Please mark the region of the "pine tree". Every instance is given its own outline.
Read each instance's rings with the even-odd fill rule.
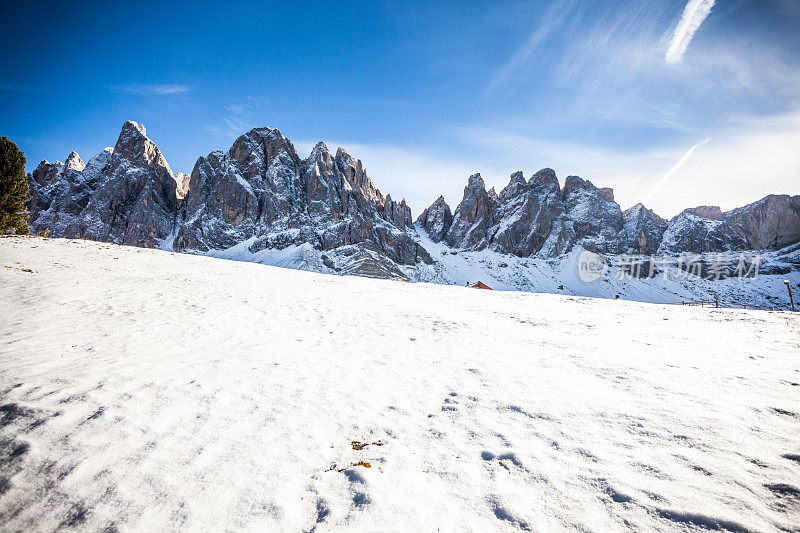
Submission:
[[[26,158],[14,142],[5,137],[0,137],[0,234],[5,234],[11,232],[18,234],[28,234],[27,212],[25,204],[29,199],[29,188],[25,173]]]

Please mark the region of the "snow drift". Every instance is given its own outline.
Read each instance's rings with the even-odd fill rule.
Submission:
[[[800,522],[800,380],[798,357],[800,321],[792,314],[692,308],[546,294],[474,290],[461,287],[324,275],[207,257],[84,241],[12,237],[0,239],[0,525],[7,530],[53,530],[58,528],[164,530],[419,530],[430,531],[547,530],[703,530],[763,531],[790,529]]]

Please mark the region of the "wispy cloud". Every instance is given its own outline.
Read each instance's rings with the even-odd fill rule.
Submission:
[[[189,86],[180,84],[125,84],[109,87],[112,91],[125,94],[133,94],[143,96],[165,96],[182,94],[186,93],[190,90]]]
[[[490,94],[506,83],[521,69],[528,65],[535,56],[535,53],[554,31],[560,27],[575,5],[575,0],[571,0],[563,2],[557,2],[550,7],[539,24],[522,45],[517,48],[515,52],[498,70],[486,89],[485,94]]]
[[[664,185],[689,159],[695,151],[697,149],[703,146],[709,142],[711,138],[706,138],[692,146],[678,161],[678,162],[669,169],[659,180],[654,186],[650,192],[642,201],[642,203],[647,203],[655,196]]]
[[[245,96],[242,101],[225,104],[223,107],[224,114],[219,119],[224,125],[218,123],[212,124],[207,126],[207,130],[214,135],[229,139],[233,139],[246,132],[253,127],[262,126],[266,124],[259,124],[256,117],[259,115],[260,102],[249,96]]]
[[[700,142],[686,154],[686,141],[675,141],[649,149],[616,149],[583,143],[554,142],[540,136],[527,136],[479,127],[461,128],[454,131],[470,149],[465,151],[476,170],[481,172],[488,186],[503,187],[508,181],[508,175],[515,170],[523,170],[526,175],[544,166],[554,168],[562,182],[566,175],[575,174],[592,180],[596,185],[614,187],[616,200],[624,209],[644,200],[662,216],[671,216],[692,205],[719,205],[726,210],[754,201],[770,193],[799,194],[796,177],[800,174],[800,153],[795,148],[800,145],[800,107],[791,111],[767,116],[743,118],[707,131],[713,142]],[[675,162],[676,154],[682,154],[679,167]],[[663,180],[654,196],[654,184]],[[671,169],[666,178],[664,169]]]
[[[715,0],[689,0],[677,25],[665,55],[665,59],[667,63],[676,63],[681,61],[694,35],[704,20],[706,19],[715,3]]]

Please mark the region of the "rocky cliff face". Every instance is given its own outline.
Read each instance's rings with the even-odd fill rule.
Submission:
[[[622,245],[623,251],[628,254],[651,255],[656,254],[661,243],[663,235],[669,223],[640,203],[623,212],[624,241]]]
[[[227,151],[216,151],[198,159],[190,175],[173,172],[157,146],[149,139],[143,126],[129,121],[123,127],[116,145],[84,162],[75,151],[63,163],[43,161],[29,177],[31,187],[30,226],[35,233],[49,228],[52,236],[75,237],[148,247],[170,247],[177,251],[212,253],[229,250],[254,257],[282,250],[298,250],[301,268],[384,277],[407,277],[408,269],[434,262],[419,237],[407,203],[382,194],[367,175],[362,163],[340,148],[333,155],[323,143],[317,144],[306,159],[300,158],[291,142],[276,128],[256,128],[239,137]],[[749,205],[725,213],[715,206],[689,208],[668,222],[640,204],[622,212],[612,190],[575,176],[567,177],[562,188],[553,169],[544,168],[526,179],[521,171],[511,175],[508,185],[497,194],[493,188],[487,191],[480,174],[470,175],[462,200],[453,212],[441,196],[417,218],[417,226],[443,247],[442,254],[486,249],[519,257],[554,258],[579,247],[604,254],[673,254],[781,248],[800,242],[800,196],[771,195]]]
[[[563,250],[568,238],[564,220],[565,207],[562,199],[558,181],[553,169],[543,169],[534,174],[529,180],[525,180],[522,171],[512,174],[509,184],[502,190],[499,196],[502,218],[497,231],[493,237],[494,249],[522,257],[538,254],[549,256],[558,255]]]
[[[693,209],[687,209],[672,219],[662,237],[662,241],[657,251],[658,255],[667,254],[717,252],[743,250],[747,248],[746,241],[740,236],[723,220],[698,216]]]
[[[498,201],[496,195],[491,195],[486,191],[484,182],[479,173],[470,176],[468,183],[464,190],[463,200],[455,210],[453,222],[448,231],[445,240],[449,246],[472,250],[479,250],[487,247],[493,234],[493,229],[499,220],[498,207]]]
[[[396,202],[388,195],[384,197],[369,179],[361,163],[339,148],[334,158],[323,143],[318,144],[307,159],[301,161],[292,143],[276,129],[256,128],[238,138],[227,152],[217,151],[199,158],[190,176],[173,173],[157,146],[147,138],[144,126],[127,121],[116,144],[84,164],[74,151],[63,164],[42,162],[29,178],[34,197],[30,205],[32,231],[50,230],[52,236],[77,237],[146,247],[171,246],[174,250],[208,252],[246,243],[251,252],[306,243],[321,251],[352,247],[347,253],[367,268],[396,273],[391,264],[410,265],[431,260],[427,252],[417,243],[410,210],[405,201]]]
[[[620,207],[614,200],[613,191],[609,188],[597,188],[588,180],[584,180],[576,176],[568,176],[562,191],[568,224],[571,228],[568,244],[569,248],[579,245],[588,250],[598,253],[620,253],[624,238],[623,229],[623,216]]]
[[[77,153],[72,152],[64,164],[43,161],[32,174],[30,181],[33,199],[30,207],[32,231],[49,230],[53,236],[76,237],[140,246],[153,247],[169,235],[173,227],[178,203],[176,192],[178,184],[169,166],[158,148],[147,138],[145,127],[130,121],[125,123],[115,146],[93,157],[85,166]]]
[[[417,221],[425,230],[431,239],[435,242],[441,242],[446,236],[453,222],[453,216],[451,211],[443,196],[440,196],[437,200],[422,212]]]
[[[334,158],[323,143],[317,144],[307,159],[301,160],[291,142],[276,129],[259,128],[239,137],[228,152],[214,152],[198,160],[192,173],[186,196],[185,219],[178,230],[174,245],[176,251],[224,249],[248,240],[250,252],[308,243],[322,251],[357,245],[379,253],[399,264],[413,265],[420,261],[431,262],[430,255],[415,241],[410,209],[404,201],[397,203],[388,194],[385,198],[368,177],[361,163],[340,148]]]
[[[736,233],[746,240],[748,247],[752,249],[780,249],[800,241],[800,195],[795,196],[783,195],[769,195],[762,199],[743,207],[735,209],[725,214],[724,219],[733,229]]]
[[[479,173],[470,177],[461,204],[457,207],[452,224],[446,235],[446,241],[449,246],[466,250],[477,250],[488,248],[499,252],[525,257],[532,256],[555,257],[577,245],[601,253],[616,253],[620,248],[623,229],[623,218],[619,205],[614,202],[612,189],[595,187],[592,183],[575,176],[568,177],[562,190],[553,169],[542,169],[526,180],[522,172],[513,173],[509,183],[497,196],[487,192]]]
[[[521,171],[512,174],[509,184],[497,195],[487,192],[479,173],[470,177],[462,201],[456,209],[452,225],[443,232],[445,224],[429,222],[443,219],[449,208],[441,196],[418,220],[434,241],[445,240],[450,247],[465,250],[489,249],[521,257],[555,257],[577,246],[601,254],[642,254],[647,255],[716,252],[756,249],[779,249],[800,241],[800,196],[770,195],[759,201],[725,213],[717,206],[700,206],[687,209],[668,222],[640,203],[622,213],[611,188],[598,188],[591,181],[568,175],[561,189],[553,169],[542,169],[526,181]]]

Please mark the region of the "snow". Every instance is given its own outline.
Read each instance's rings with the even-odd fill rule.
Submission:
[[[800,524],[800,370],[798,366],[800,319],[788,313],[705,309],[545,294],[475,290],[462,287],[333,276],[201,256],[75,240],[8,237],[0,239],[0,466],[0,524],[6,530],[59,528],[161,530],[404,530],[445,531],[534,530],[700,530],[771,531]]]
[[[756,277],[710,280],[688,275],[673,265],[660,266],[664,272],[652,278],[635,279],[628,276],[620,276],[617,267],[612,266],[608,276],[591,283],[583,282],[578,275],[578,260],[583,249],[578,245],[568,253],[554,259],[546,259],[533,257],[525,258],[501,254],[488,250],[475,251],[453,250],[444,243],[435,243],[430,239],[422,226],[417,224],[420,243],[437,263],[431,266],[419,266],[402,269],[413,280],[460,285],[482,281],[494,289],[541,292],[601,298],[617,298],[653,303],[672,303],[713,299],[717,294],[721,301],[739,302],[785,309],[789,307],[788,294],[782,280],[787,279],[800,291],[800,273],[795,269],[783,274],[760,274]],[[778,265],[789,267],[789,260],[797,264],[797,259],[782,256],[782,252],[763,252],[761,262],[763,266]],[[735,265],[739,255],[734,254],[730,259]],[[707,254],[701,257],[709,260],[715,254]],[[657,259],[670,258],[663,255]]]

